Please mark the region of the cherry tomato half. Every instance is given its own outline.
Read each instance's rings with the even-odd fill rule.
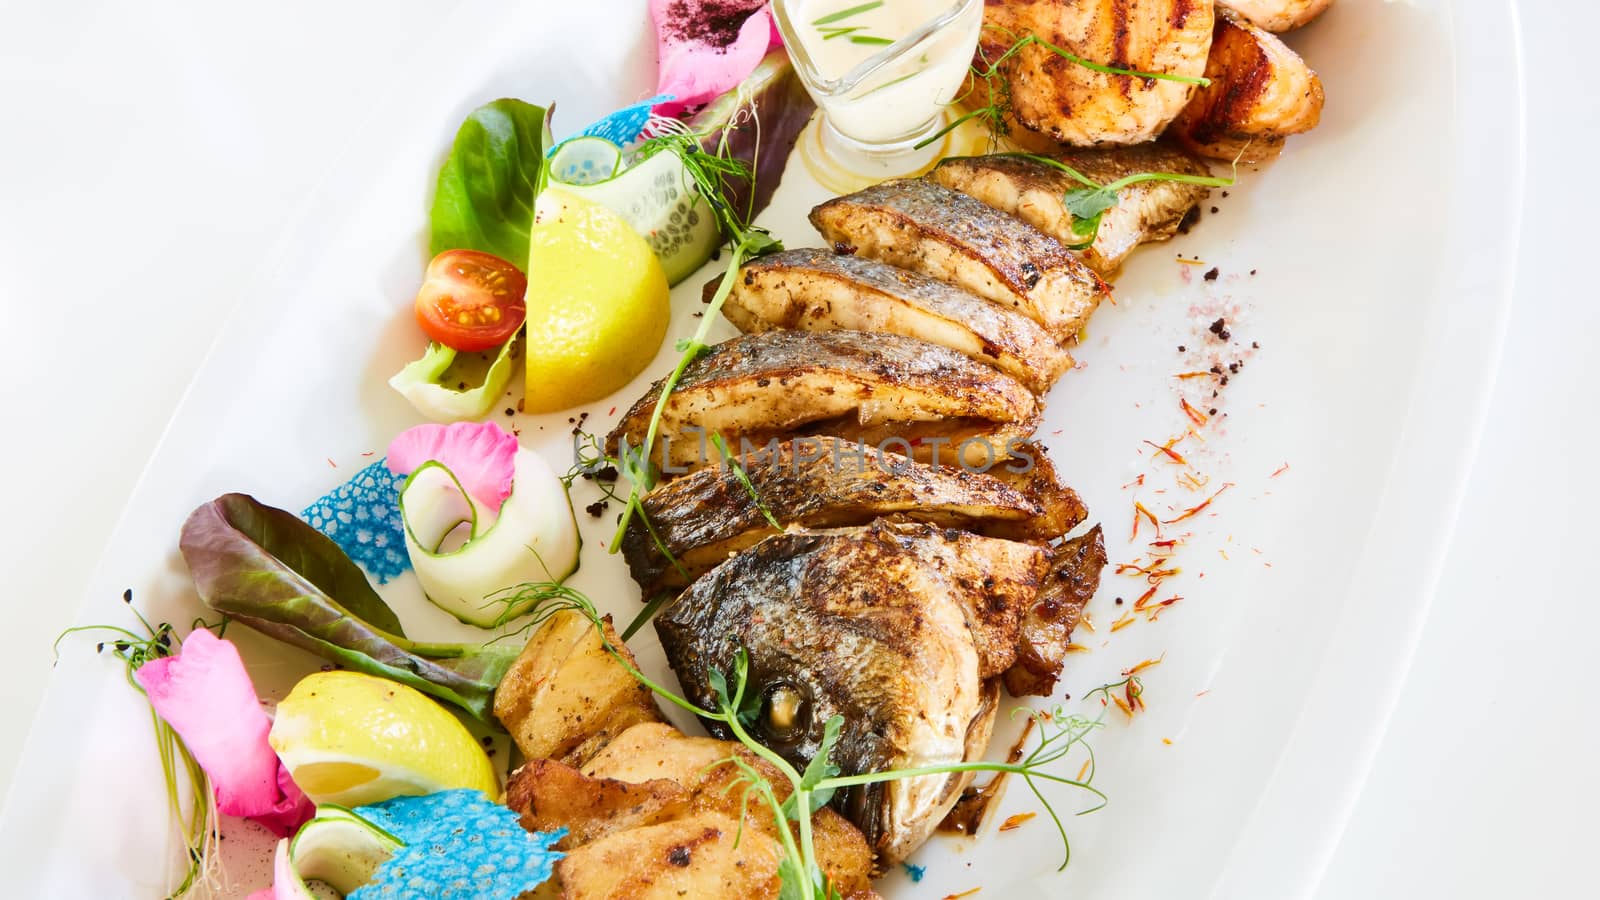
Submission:
[[[415,304],[417,320],[430,339],[458,351],[468,352],[486,350],[506,344],[525,321],[526,278],[514,265],[496,256],[478,251],[457,249],[442,252],[430,262]]]

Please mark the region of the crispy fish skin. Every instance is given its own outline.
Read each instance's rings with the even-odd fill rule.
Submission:
[[[1199,90],[1168,130],[1188,149],[1204,157],[1253,163],[1275,158],[1281,151],[1288,136],[1311,130],[1319,123],[1325,96],[1319,75],[1276,36],[1226,9],[1216,17],[1215,35],[1205,74],[1213,83]]]
[[[810,222],[837,249],[859,254],[958,286],[978,296],[1012,308],[1041,324],[1060,344],[1075,338],[1102,298],[1109,293],[1108,286],[1061,243],[1028,224],[961,193],[925,179],[891,180],[819,205],[810,213]]]
[[[1042,445],[1030,441],[1014,445],[1012,459],[989,470],[988,474],[1015,488],[1040,505],[1040,516],[1018,523],[998,519],[992,520],[977,530],[986,535],[1024,541],[1052,541],[1068,533],[1087,517],[1087,509],[1075,491],[1062,481],[1047,451]]]
[[[1007,691],[1014,696],[1050,696],[1060,674],[1073,631],[1081,619],[1083,610],[1096,591],[1107,559],[1101,527],[1097,525],[1083,535],[1065,541],[1055,549],[1036,601],[1022,618],[1018,654],[1014,665],[1005,672],[1003,679]]]
[[[941,162],[927,177],[1017,217],[1067,245],[1077,245],[1084,239],[1072,232],[1073,217],[1062,201],[1065,194],[1084,186],[1067,173],[1039,161],[1011,153],[985,156],[949,158]],[[1120,189],[1117,204],[1104,213],[1091,246],[1079,252],[1088,267],[1105,279],[1114,275],[1131,252],[1140,244],[1172,238],[1187,213],[1209,193],[1206,186],[1164,180],[1139,182]],[[1137,146],[1054,152],[1049,155],[1100,184],[1110,184],[1128,176],[1143,173],[1170,173],[1205,177],[1211,173],[1203,161],[1180,149],[1159,142]]]
[[[1262,28],[1272,32],[1279,33],[1302,27],[1321,15],[1331,4],[1333,0],[1217,0],[1217,5],[1230,9]]]
[[[970,748],[987,743],[985,720],[993,717],[990,679],[1014,664],[1021,619],[1038,591],[1048,561],[1041,547],[916,524],[879,523],[864,528],[788,533],[770,537],[721,565],[695,583],[654,621],[664,649],[689,699],[706,705],[715,702],[708,673],[731,671],[739,648],[749,653],[750,685],[767,703],[752,733],[799,766],[817,754],[827,719],[839,714],[845,723],[831,759],[849,774],[965,760]],[[956,800],[967,779],[940,775],[906,779],[840,792],[834,805],[862,830],[883,868],[894,864],[921,844]],[[775,719],[771,704],[776,691],[799,698],[792,722]]]
[[[665,406],[652,461],[682,470],[716,460],[716,453],[701,446],[711,433],[719,433],[734,447],[745,436],[764,443],[768,438],[806,430],[847,436],[855,429],[910,436],[975,424],[997,434],[1020,429],[1030,435],[1040,413],[1034,395],[1015,379],[943,347],[899,335],[846,331],[823,332],[775,331],[739,336],[716,345],[688,366]],[[624,441],[634,449],[642,445],[665,378],[626,412],[606,440],[607,451],[618,456]]]
[[[780,328],[818,331],[847,330],[895,333],[942,345],[1009,374],[1037,393],[1043,393],[1074,363],[1070,355],[1041,326],[1015,310],[996,304],[940,281],[864,257],[808,247],[769,255],[745,264],[721,312],[744,333]],[[707,297],[715,292],[719,278],[706,286]]]
[[[1011,534],[1027,534],[1034,522],[1044,522],[1044,531],[1033,529],[1034,538],[1048,540],[1066,531],[1049,532],[1052,511],[1025,491],[990,475],[953,466],[931,467],[896,453],[858,447],[846,454],[801,439],[761,447],[731,448],[749,483],[748,488],[732,465],[709,466],[659,486],[643,498],[644,513],[655,536],[635,518],[624,535],[621,551],[645,597],[685,585],[734,554],[779,531],[765,516],[769,512],[782,526],[831,527],[864,525],[881,516],[897,516],[941,526],[983,532],[993,525],[1002,525]],[[679,572],[656,544],[658,538],[685,571]]]
[[[987,0],[977,65],[1000,59],[1021,36],[1031,34],[1080,57],[1129,70],[1198,77],[1206,65],[1214,13],[1212,0],[1139,0],[1133,3],[1104,0]],[[1043,141],[1081,146],[1142,143],[1153,139],[1186,104],[1194,87],[1180,82],[1098,73],[1039,46],[1027,46],[1002,64],[1001,70],[1008,82],[1014,120],[1013,139],[1032,135]],[[985,95],[980,83],[979,100]]]

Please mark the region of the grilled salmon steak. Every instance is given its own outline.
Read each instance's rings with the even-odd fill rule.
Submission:
[[[1319,76],[1295,53],[1276,36],[1226,9],[1217,14],[1214,41],[1205,74],[1213,84],[1198,91],[1168,131],[1192,152],[1207,157],[1253,163],[1275,158],[1281,151],[1288,136],[1308,131],[1319,123],[1325,95]]]
[[[1303,26],[1319,16],[1331,5],[1332,0],[1218,0],[1218,5],[1232,10],[1260,27],[1272,32],[1283,32]]]
[[[1027,34],[1086,60],[1126,70],[1195,77],[1205,69],[1213,21],[1213,0],[987,0],[976,65],[980,68],[1000,59]],[[1195,86],[1181,82],[1100,73],[1036,44],[1023,48],[1000,65],[1007,82],[1014,125],[1012,137],[1027,146],[1030,141],[1088,146],[1143,143],[1156,137],[1187,103]],[[978,101],[985,102],[983,87],[978,85]]]

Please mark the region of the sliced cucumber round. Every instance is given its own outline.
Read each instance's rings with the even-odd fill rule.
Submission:
[[[551,179],[566,186],[592,184],[613,179],[623,168],[623,154],[621,148],[607,139],[595,136],[581,136],[563,142],[550,157]]]
[[[698,269],[710,256],[720,242],[720,232],[709,205],[688,176],[680,158],[673,152],[663,151],[616,172],[611,178],[573,183],[562,179],[561,173],[569,168],[581,171],[581,160],[602,158],[603,150],[595,142],[607,145],[620,157],[622,151],[602,138],[586,137],[566,142],[552,158],[552,177],[571,193],[607,207],[622,216],[652,246],[670,283],[675,285]],[[599,163],[586,171],[604,167]]]
[[[281,840],[277,846],[274,864],[273,900],[315,900],[316,895],[307,882],[321,882],[345,897],[372,880],[378,869],[404,844],[392,834],[343,807],[324,805],[318,807],[315,817],[300,828],[293,838]]]
[[[571,503],[558,477],[537,453],[520,448],[515,455],[512,491],[492,520],[467,494],[447,468],[435,462],[418,468],[401,488],[399,503],[411,563],[429,600],[465,623],[488,628],[523,615],[535,600],[512,608],[492,600],[490,595],[526,582],[561,582],[578,566],[579,538]],[[453,550],[444,540],[467,524],[470,536]],[[476,511],[471,516],[462,513],[462,502]],[[440,496],[453,490],[455,499],[447,501]]]

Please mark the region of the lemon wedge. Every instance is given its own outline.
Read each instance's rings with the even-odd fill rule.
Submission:
[[[313,674],[299,682],[279,706],[268,740],[302,791],[318,805],[333,804],[350,807],[375,803],[402,795],[423,795],[456,788],[479,789],[492,798],[498,796],[499,784],[494,769],[481,745],[451,713],[419,692],[407,686],[361,673],[336,671]]]
[[[525,351],[527,381],[523,409],[531,413],[557,411],[599,399],[625,386],[653,360],[665,336],[671,312],[667,278],[651,246],[615,211],[553,186],[540,193],[530,235]]]

